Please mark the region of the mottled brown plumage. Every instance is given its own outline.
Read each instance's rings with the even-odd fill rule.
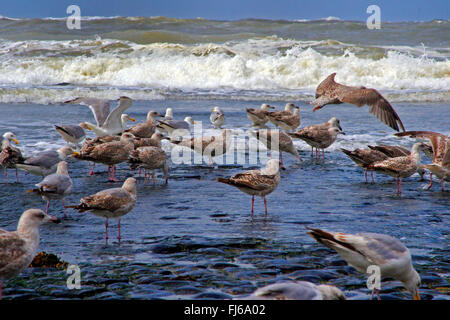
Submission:
[[[328,148],[331,145],[336,141],[338,134],[346,134],[338,128],[334,127],[331,127],[327,129],[314,129],[316,128],[311,129],[305,128],[301,129],[296,132],[292,133],[287,133],[290,137],[303,140],[313,148],[316,148],[316,157],[317,155],[317,149],[323,149],[323,158],[324,156],[324,149]]]
[[[336,104],[347,103],[355,105],[359,107],[366,105],[370,106],[369,112],[373,114],[381,121],[397,131],[399,131],[399,125],[404,132],[405,130],[404,126],[398,115],[391,105],[377,90],[363,87],[364,86],[356,87],[343,85],[335,82],[336,73],[333,73],[319,84],[316,90],[315,100],[310,103],[316,106],[313,111],[317,110],[328,104]]]
[[[136,203],[137,196],[136,189],[136,180],[133,178],[127,178],[121,188],[116,188],[106,189],[95,194],[85,197],[80,200],[80,204],[68,206],[65,208],[73,208],[81,212],[89,211],[98,216],[106,218],[105,227],[105,238],[108,239],[108,218],[115,218],[119,219],[119,230],[118,239],[121,240],[120,229],[120,218],[132,210]]]
[[[450,138],[447,136],[439,133],[428,131],[409,131],[407,132],[397,133],[396,136],[409,136],[415,138],[424,138],[429,139],[432,145],[433,155],[433,163],[422,166],[427,169],[432,173],[436,175],[441,179],[441,186],[443,191],[445,190],[444,185],[444,181],[450,181]],[[430,183],[428,189],[432,187],[432,177],[430,174]]]
[[[285,130],[290,131],[295,130],[300,124],[299,106],[298,107],[291,103],[287,103],[284,111],[279,111],[269,112],[268,117],[269,121],[275,125]]]
[[[260,109],[248,108],[246,108],[247,117],[251,120],[254,126],[263,126],[269,121],[268,114],[270,113],[269,110],[274,108],[273,106],[266,104],[262,104]]]
[[[151,170],[160,169],[163,171],[166,184],[168,180],[168,170],[169,168],[167,160],[167,156],[165,152],[159,147],[147,146],[149,147],[141,147],[134,150],[130,152],[130,156],[128,161],[130,164],[130,168],[134,170],[137,168],[142,168],[145,170]],[[154,173],[152,173],[152,178],[155,184]]]
[[[138,138],[134,139],[134,145],[135,149],[142,147],[151,147],[149,146],[156,147],[161,147],[161,140],[166,139],[170,139],[159,132],[152,134],[151,138]]]
[[[152,110],[148,112],[146,122],[138,124],[135,125],[124,131],[124,132],[128,132],[133,134],[135,136],[141,138],[151,138],[154,133],[155,133],[156,127],[155,118],[158,117],[162,117],[162,115],[157,112],[153,110]]]
[[[297,150],[294,145],[292,140],[289,135],[282,131],[277,129],[264,129],[255,132],[251,132],[252,136],[253,135],[260,141],[270,150],[276,151],[280,153],[280,162],[282,162],[282,152],[287,152],[293,155],[301,161],[301,158]]]
[[[265,197],[276,189],[280,181],[280,176],[279,169],[285,169],[278,160],[272,159],[267,162],[266,167],[260,170],[252,170],[237,174],[229,178],[217,178],[216,181],[236,187],[243,192],[252,196],[252,206],[251,211],[253,214],[254,195],[259,196],[264,198],[265,208],[265,212],[267,215],[267,205]]]

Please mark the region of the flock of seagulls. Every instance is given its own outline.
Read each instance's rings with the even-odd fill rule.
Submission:
[[[91,98],[79,97],[64,103],[86,105],[91,109],[96,123],[84,122],[77,125],[55,125],[55,129],[68,144],[55,151],[44,151],[26,159],[15,145],[20,143],[11,131],[3,135],[0,164],[4,169],[7,184],[7,169],[16,169],[20,169],[43,178],[30,192],[39,194],[47,202],[46,213],[38,209],[27,209],[19,220],[17,231],[11,232],[0,229],[0,299],[1,295],[1,281],[17,275],[31,262],[39,243],[39,227],[42,223],[60,221],[48,214],[51,199],[62,199],[64,209],[71,208],[81,212],[90,212],[97,216],[105,218],[105,239],[108,240],[108,219],[118,219],[118,238],[120,242],[120,218],[132,210],[137,200],[136,178],[127,178],[121,187],[107,189],[82,198],[79,204],[66,206],[64,199],[72,190],[73,184],[69,174],[67,157],[88,161],[91,176],[96,163],[108,166],[109,181],[118,182],[114,171],[117,164],[127,162],[132,170],[144,170],[144,184],[150,174],[155,185],[154,169],[161,169],[168,184],[169,159],[160,144],[163,139],[169,140],[172,144],[188,148],[202,155],[207,155],[211,165],[214,157],[224,154],[230,145],[233,130],[225,129],[217,136],[183,137],[196,122],[191,116],[181,120],[174,119],[172,109],[168,108],[164,116],[153,109],[148,112],[146,121],[127,129],[127,121],[135,121],[124,112],[133,104],[130,98],[122,96],[118,100],[118,106],[110,112],[110,101]],[[366,104],[377,118],[395,130],[404,130],[396,135],[427,139],[432,145],[421,142],[415,143],[410,151],[398,146],[370,146],[366,149],[342,150],[348,157],[365,170],[365,178],[367,183],[367,171],[371,172],[373,182],[373,171],[389,175],[396,179],[399,193],[401,193],[401,180],[417,172],[423,175],[426,169],[431,171],[429,189],[432,185],[432,173],[441,179],[442,191],[445,181],[450,181],[450,147],[449,137],[438,133],[426,131],[406,131],[402,122],[390,103],[374,89],[346,86],[335,82],[334,72],[318,85],[314,101],[314,112],[328,104],[350,103],[360,107]],[[345,134],[336,116],[324,123],[309,126],[297,130],[301,123],[299,107],[287,102],[284,111],[272,111],[275,107],[263,103],[260,109],[247,108],[246,113],[253,126],[259,128],[251,133],[270,150],[279,152],[279,159],[270,159],[262,169],[241,172],[228,178],[218,177],[217,182],[232,186],[252,197],[251,212],[253,216],[255,195],[264,198],[266,216],[268,212],[266,197],[277,188],[281,180],[280,170],[285,169],[282,160],[282,151],[302,160],[291,139],[301,139],[311,146],[311,157],[319,157],[325,158],[324,150],[335,142],[339,134]],[[409,250],[398,240],[388,235],[371,233],[347,234],[308,228],[308,234],[320,243],[335,250],[349,264],[364,274],[369,265],[379,265],[383,277],[391,277],[401,281],[415,299],[420,299],[418,292],[420,277],[413,267]],[[248,299],[345,299],[345,295],[336,287],[300,281],[273,284],[257,290]],[[209,118],[214,128],[221,129],[227,119],[220,107],[214,107]],[[420,151],[433,155],[433,163],[425,165],[420,164]],[[86,138],[86,130],[92,130],[97,138]],[[270,121],[277,129],[270,129],[265,125]]]

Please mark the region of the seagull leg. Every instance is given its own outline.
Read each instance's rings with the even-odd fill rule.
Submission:
[[[138,177],[142,176],[141,175],[141,168],[139,168]]]
[[[314,147],[311,147],[311,157],[315,156],[314,155]]]
[[[364,169],[365,183],[369,182],[367,180],[367,169]]]
[[[372,170],[371,173],[372,183],[374,183],[374,179],[373,172]]]
[[[252,196],[252,201],[251,212],[253,215],[254,209],[254,196]]]
[[[16,170],[16,181],[19,182],[18,171],[17,167]]]
[[[90,176],[94,175],[93,166],[92,168],[90,162],[88,162],[89,167],[90,171],[89,174]]]
[[[108,238],[108,218],[106,218],[105,225],[105,239],[107,242]]]
[[[154,170],[152,170],[152,175],[151,173],[152,180],[154,184],[154,186],[156,186],[156,182],[154,174]]]
[[[323,160],[325,160],[325,152],[323,148],[322,150],[322,154],[323,158],[322,156]]]
[[[432,187],[433,183],[432,179],[432,175],[434,174],[430,173],[430,182],[428,186],[425,188],[428,190]]]
[[[441,178],[441,185],[442,191],[445,191],[444,184],[444,178]]]
[[[267,211],[268,213],[267,206],[267,201],[265,197],[264,198],[265,212],[266,217],[267,215]]]
[[[48,214],[49,206],[50,205],[50,201],[47,201],[46,210],[46,214]]]
[[[115,167],[113,164],[112,169],[112,176],[111,181],[115,182],[119,182],[119,180],[115,178]]]

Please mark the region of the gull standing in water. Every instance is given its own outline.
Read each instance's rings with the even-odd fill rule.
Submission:
[[[12,232],[0,228],[0,300],[2,297],[2,281],[17,276],[23,270],[29,266],[35,255],[39,245],[40,240],[39,231],[39,226],[44,223],[51,222],[59,224],[60,220],[45,213],[39,209],[28,209],[22,213],[18,223],[17,230]]]
[[[246,300],[347,300],[343,292],[335,286],[322,284],[320,285],[305,281],[292,281],[290,282],[284,282],[271,284],[258,289],[251,295],[242,299]]]
[[[120,222],[121,217],[131,211],[135,205],[137,196],[136,191],[136,179],[128,177],[120,188],[116,188],[106,189],[95,194],[85,197],[80,200],[80,204],[68,206],[65,208],[73,208],[82,213],[88,211],[92,212],[95,215],[101,217],[106,218],[105,225],[105,239],[108,240],[108,219],[113,218],[118,219],[118,240],[121,241]]]
[[[420,166],[420,151],[427,147],[422,143],[415,143],[412,148],[409,156],[406,156],[391,158],[381,161],[374,162],[367,165],[367,169],[376,171],[385,174],[389,175],[396,178],[397,186],[397,190],[398,194],[402,194],[401,187],[401,179],[409,177],[416,172]]]
[[[289,135],[282,131],[278,129],[262,129],[264,130],[259,130],[255,132],[253,131],[249,132],[253,135],[260,141],[270,150],[279,152],[279,160],[283,165],[282,156],[282,152],[287,152],[293,155],[298,159],[302,161],[301,157],[298,152],[294,145],[292,140]]]
[[[134,150],[134,144],[133,142],[135,137],[130,133],[125,133],[121,136],[119,141],[115,141],[94,145],[93,144],[91,148],[87,148],[81,152],[74,155],[75,158],[83,160],[90,161],[103,164],[108,166],[109,181],[118,182],[120,181],[115,178],[115,165],[128,160],[129,155],[132,150]]]
[[[411,255],[408,248],[397,239],[388,235],[373,233],[367,233],[347,234],[327,231],[306,227],[311,231],[307,233],[320,243],[334,250],[350,265],[360,272],[366,274],[369,266],[378,266],[381,272],[380,277],[386,277],[393,278],[402,282],[405,287],[412,295],[414,300],[420,300],[418,289],[420,286],[420,276],[414,268],[412,264]],[[377,293],[378,299],[380,299],[378,290],[375,287],[372,292],[371,299],[373,298],[374,293]]]
[[[263,197],[265,206],[265,214],[268,214],[266,196],[274,191],[280,183],[280,174],[279,169],[285,170],[279,160],[271,159],[266,164],[265,168],[258,170],[252,170],[237,174],[229,178],[217,178],[217,181],[223,183],[236,187],[241,191],[252,196],[252,203],[251,210],[252,216],[254,209],[254,196],[258,196]]]
[[[294,105],[293,103],[287,103],[284,111],[276,111],[268,113],[268,118],[270,122],[274,124],[274,125],[283,129],[289,131],[295,130],[300,124],[299,107]]]
[[[130,152],[129,160],[128,161],[132,170],[139,168],[139,169],[143,168],[145,177],[144,181],[144,185],[147,179],[147,170],[153,170],[151,175],[154,185],[156,185],[154,174],[154,169],[161,169],[164,174],[165,183],[168,184],[168,173],[169,167],[166,153],[159,147],[149,146],[147,147],[140,147]]]
[[[77,147],[79,147],[79,144],[84,140],[86,136],[85,129],[89,129],[85,123],[81,123],[78,125],[55,125],[55,129],[62,137],[68,144],[72,144]]]
[[[28,172],[34,175],[40,176],[44,177],[55,172],[57,168],[58,163],[65,160],[67,156],[73,154],[77,154],[69,146],[65,146],[55,151],[54,150],[41,152],[33,156],[28,158],[21,164],[17,164],[16,167],[20,169]]]
[[[369,112],[373,114],[381,121],[395,130],[399,131],[399,125],[404,132],[405,130],[403,124],[398,115],[391,105],[377,90],[364,87],[365,86],[356,87],[348,86],[337,83],[335,80],[336,73],[333,73],[319,84],[316,90],[315,99],[310,103],[316,106],[313,111],[320,109],[326,105],[331,104],[337,104],[348,103],[361,107],[366,104],[370,107]]]
[[[410,131],[408,132],[397,133],[396,136],[409,136],[415,138],[424,138],[429,139],[432,145],[433,157],[432,164],[429,164],[422,166],[430,171],[430,182],[426,189],[430,189],[433,183],[432,180],[432,174],[435,174],[441,181],[441,187],[442,191],[445,191],[444,185],[444,181],[450,181],[450,138],[447,136],[439,133],[428,131]]]
[[[163,132],[167,132],[172,137],[175,132],[178,136],[188,134],[192,125],[196,124],[192,117],[188,116],[183,120],[160,120],[157,126],[158,129]]]
[[[216,106],[217,107],[214,107],[210,116],[210,121],[213,125],[215,129],[220,129],[223,125],[225,121],[225,116],[221,109],[220,108]]]
[[[344,153],[353,161],[364,169],[365,182],[367,183],[367,169],[368,165],[378,161],[382,161],[390,158],[385,154],[377,150],[373,150],[369,148],[363,149],[358,148],[352,151],[342,148],[339,149]],[[374,182],[373,171],[371,171],[372,184]]]
[[[73,184],[68,171],[68,165],[66,161],[62,161],[58,163],[58,164],[56,173],[46,176],[40,183],[36,184],[37,189],[31,189],[26,192],[34,192],[40,194],[45,201],[47,201],[46,212],[47,214],[49,209],[51,199],[61,199],[64,209],[64,217],[65,215],[65,203],[64,199],[72,190]]]
[[[0,156],[0,164],[4,169],[5,184],[7,181],[7,168],[16,168],[16,181],[19,182],[17,169],[16,164],[21,163],[25,160],[21,153],[22,152],[11,144],[12,141],[18,145],[19,143],[15,136],[13,132],[6,132],[3,136],[4,139],[2,140]]]
[[[135,136],[141,138],[151,138],[154,133],[155,133],[156,125],[156,117],[164,117],[156,111],[152,110],[147,113],[147,117],[146,122],[137,124],[128,129],[124,130],[124,132],[129,132],[133,134]]]
[[[266,103],[262,104],[260,109],[248,108],[246,108],[247,117],[251,120],[253,124],[252,126],[255,126],[264,127],[267,122],[268,120],[269,122],[268,114],[270,113],[270,109],[276,109],[272,106]]]
[[[327,129],[306,129],[308,128],[301,129],[296,132],[287,134],[293,138],[300,139],[304,141],[312,147],[311,157],[313,154],[313,148],[316,147],[316,159],[317,157],[317,150],[322,149],[323,160],[325,158],[325,154],[324,150],[333,144],[336,140],[338,134],[346,134],[339,129],[335,127],[331,127]],[[320,150],[319,152],[319,159],[320,157]]]

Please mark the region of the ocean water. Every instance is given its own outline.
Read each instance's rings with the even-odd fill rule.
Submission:
[[[108,245],[104,239],[104,220],[89,213],[80,214],[69,209],[65,219],[60,201],[52,202],[49,213],[62,218],[62,224],[42,226],[40,250],[56,254],[64,260],[81,268],[81,290],[69,290],[66,286],[67,275],[64,270],[31,268],[5,283],[3,292],[5,299],[225,299],[243,296],[266,284],[287,280],[303,280],[337,285],[351,299],[369,299],[365,275],[357,273],[334,252],[317,243],[306,234],[305,226],[345,232],[381,232],[397,237],[411,250],[414,266],[422,277],[421,299],[449,299],[449,254],[448,245],[450,202],[449,191],[442,192],[437,180],[431,190],[422,189],[429,183],[416,174],[402,182],[403,194],[398,197],[392,177],[375,174],[375,184],[364,183],[363,171],[339,151],[340,147],[352,149],[377,144],[395,144],[410,148],[415,139],[393,137],[393,131],[370,114],[367,107],[358,109],[349,105],[332,105],[315,112],[309,104],[318,83],[331,72],[338,72],[337,81],[348,84],[375,87],[390,100],[408,130],[430,130],[449,135],[450,96],[449,21],[383,24],[380,31],[367,30],[364,23],[338,20],[296,21],[243,20],[233,21],[184,20],[160,17],[148,18],[97,17],[83,20],[80,32],[67,30],[63,19],[0,19],[0,132],[13,131],[17,136],[23,154],[32,155],[39,151],[55,149],[66,144],[54,129],[53,124],[94,121],[88,107],[62,104],[64,100],[82,95],[112,99],[126,94],[135,100],[127,112],[141,123],[151,108],[160,112],[171,106],[177,119],[191,116],[202,123],[204,135],[220,134],[208,124],[212,106],[219,106],[227,115],[225,127],[235,130],[236,155],[249,159],[255,140],[249,137],[250,123],[245,114],[245,107],[257,107],[268,101],[281,110],[287,101],[300,105],[301,127],[338,117],[345,132],[325,153],[325,162],[311,159],[309,146],[299,140],[294,142],[303,159],[302,163],[288,154],[283,154],[285,166],[279,187],[267,197],[269,212],[265,217],[263,199],[255,199],[255,215],[250,214],[251,198],[238,190],[214,181],[218,177],[225,177],[263,165],[262,157],[257,163],[227,163],[210,167],[207,160],[200,164],[170,164],[169,185],[164,185],[159,171],[157,185],[147,184],[124,164],[118,166],[117,177],[122,181],[131,176],[138,178],[138,199],[134,210],[122,218],[122,242],[117,243],[117,221],[110,221]],[[41,180],[20,170],[17,184],[14,171],[8,170],[8,184],[0,183],[0,227],[13,230],[22,211],[32,207],[45,208],[45,202],[38,196],[25,192]],[[67,204],[76,204],[81,197],[121,184],[107,182],[106,166],[96,165],[95,176],[88,176],[88,163],[69,159],[69,170],[74,183],[73,191],[66,199]],[[386,279],[382,283],[382,299],[410,299],[409,295],[397,281]],[[163,146],[169,155],[174,147],[165,140]],[[423,155],[422,163],[432,162]]]

